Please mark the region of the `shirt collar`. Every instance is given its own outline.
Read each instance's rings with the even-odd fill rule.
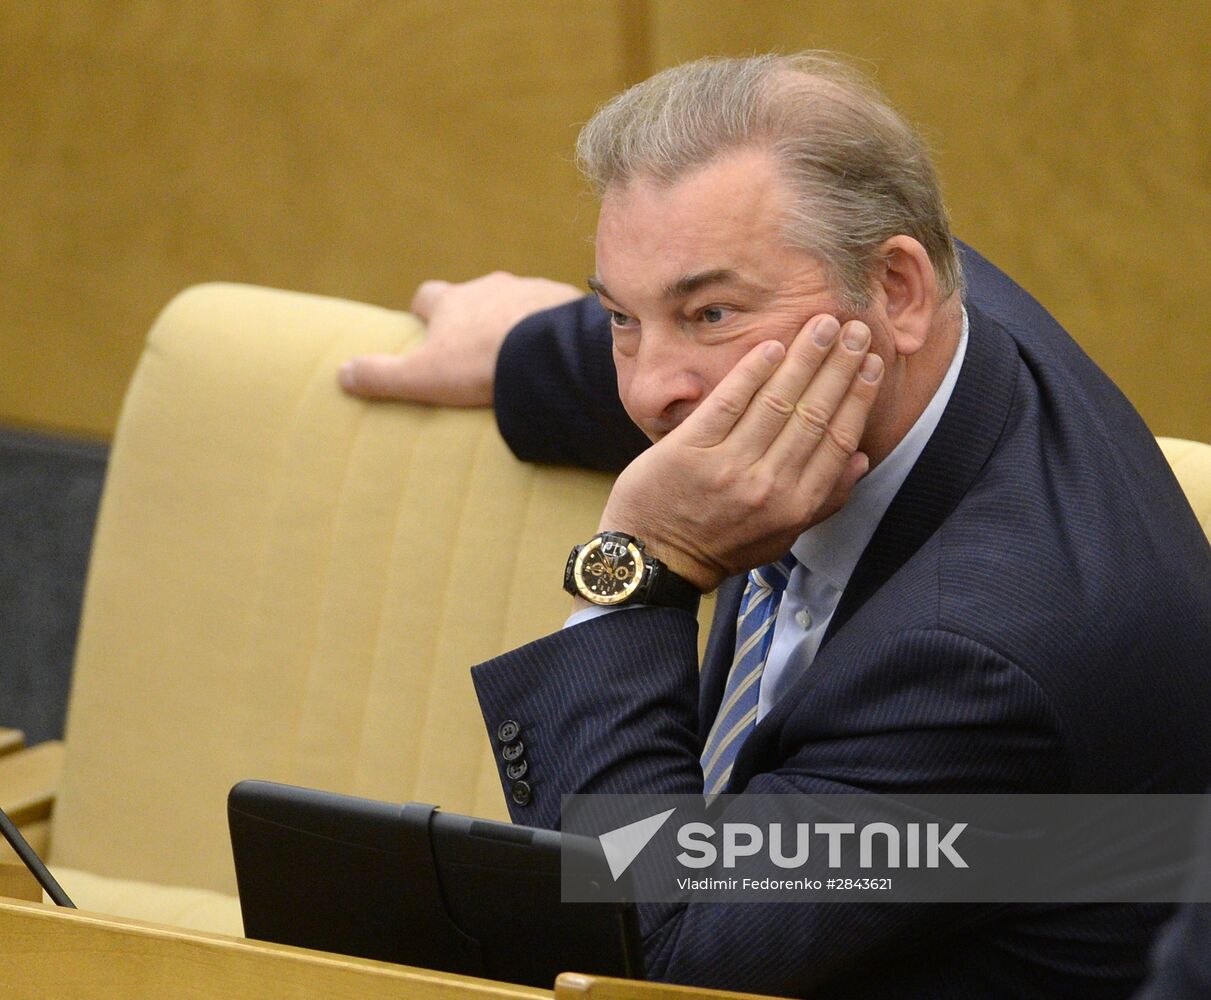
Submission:
[[[953,392],[965,354],[969,331],[968,315],[964,306],[960,337],[955,353],[942,382],[922,414],[889,455],[854,486],[846,503],[841,509],[799,536],[791,550],[797,560],[813,573],[824,574],[839,591],[844,589],[857,563],[892,501],[931,437]]]

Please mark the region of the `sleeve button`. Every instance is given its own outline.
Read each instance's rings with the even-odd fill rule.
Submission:
[[[506,745],[501,752],[501,757],[507,762],[511,762],[520,758],[524,751],[524,744],[520,741]]]
[[[516,739],[520,732],[520,725],[514,720],[507,720],[501,723],[497,731],[497,736],[500,742],[505,743],[511,743]]]
[[[524,760],[520,760],[509,764],[506,768],[506,774],[509,779],[514,780],[522,778],[528,772],[528,762]]]
[[[527,781],[520,780],[515,782],[512,787],[511,794],[512,799],[518,806],[525,806],[531,801],[532,795],[531,787]]]

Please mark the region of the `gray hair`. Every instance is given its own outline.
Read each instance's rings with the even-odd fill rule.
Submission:
[[[707,58],[668,69],[618,95],[601,107],[579,134],[576,159],[599,195],[639,177],[665,185],[733,150],[744,147],[769,148],[798,194],[785,229],[790,243],[817,256],[830,271],[846,307],[859,312],[869,304],[870,280],[882,243],[900,233],[919,240],[933,264],[943,297],[962,288],[962,275],[938,180],[923,141],[864,76],[832,54],[808,52],[790,56],[763,55],[746,58]]]

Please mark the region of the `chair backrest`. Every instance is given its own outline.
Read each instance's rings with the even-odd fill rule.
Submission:
[[[1207,536],[1211,540],[1211,444],[1174,438],[1160,437],[1158,442]]]
[[[558,628],[571,607],[556,578],[569,547],[593,532],[611,480],[600,474],[523,465],[507,453],[489,411],[452,411],[350,400],[335,387],[337,365],[356,352],[404,350],[422,336],[421,324],[406,314],[333,299],[233,285],[208,285],[188,290],[169,305],[153,329],[127,396],[114,444],[93,549],[68,717],[65,770],[50,841],[55,863],[105,875],[234,892],[225,821],[225,793],[239,778],[258,777],[385,799],[427,801],[472,814],[505,818],[504,802],[469,676],[469,665]]]

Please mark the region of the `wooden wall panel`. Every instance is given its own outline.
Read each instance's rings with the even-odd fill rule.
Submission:
[[[522,3],[430,0],[373,4],[350,0],[296,3],[291,0],[79,0],[50,4],[2,0],[0,7],[0,189],[0,419],[104,435],[112,429],[123,391],[155,312],[186,284],[221,278],[298,289],[405,307],[417,282],[428,275],[463,279],[496,267],[580,281],[591,268],[590,236],[595,216],[569,156],[578,123],[636,72],[620,54],[622,5],[547,1]]]
[[[828,46],[864,59],[899,106],[925,130],[937,152],[958,233],[1005,267],[1050,307],[1132,398],[1156,432],[1211,440],[1211,270],[1205,266],[1211,219],[1211,6],[1201,0],[1168,3],[998,0],[868,1],[846,4],[664,0],[415,0],[370,5],[353,0],[295,3],[288,0],[69,0],[54,4],[0,0],[0,420],[106,435],[155,311],[188,283],[227,278],[403,306],[424,276],[466,277],[497,267],[579,281],[590,267],[594,206],[569,161],[577,125],[610,93],[662,66],[703,54]]]
[[[937,154],[956,232],[1011,273],[1052,311],[1126,392],[1156,433],[1211,440],[1211,160],[1211,5],[1204,0],[1089,2],[1082,0],[935,0],[925,3],[878,0],[839,4],[754,0],[738,5],[655,0],[649,19],[650,48],[657,68],[707,54],[819,48],[837,49],[859,58],[901,110],[924,130]]]

